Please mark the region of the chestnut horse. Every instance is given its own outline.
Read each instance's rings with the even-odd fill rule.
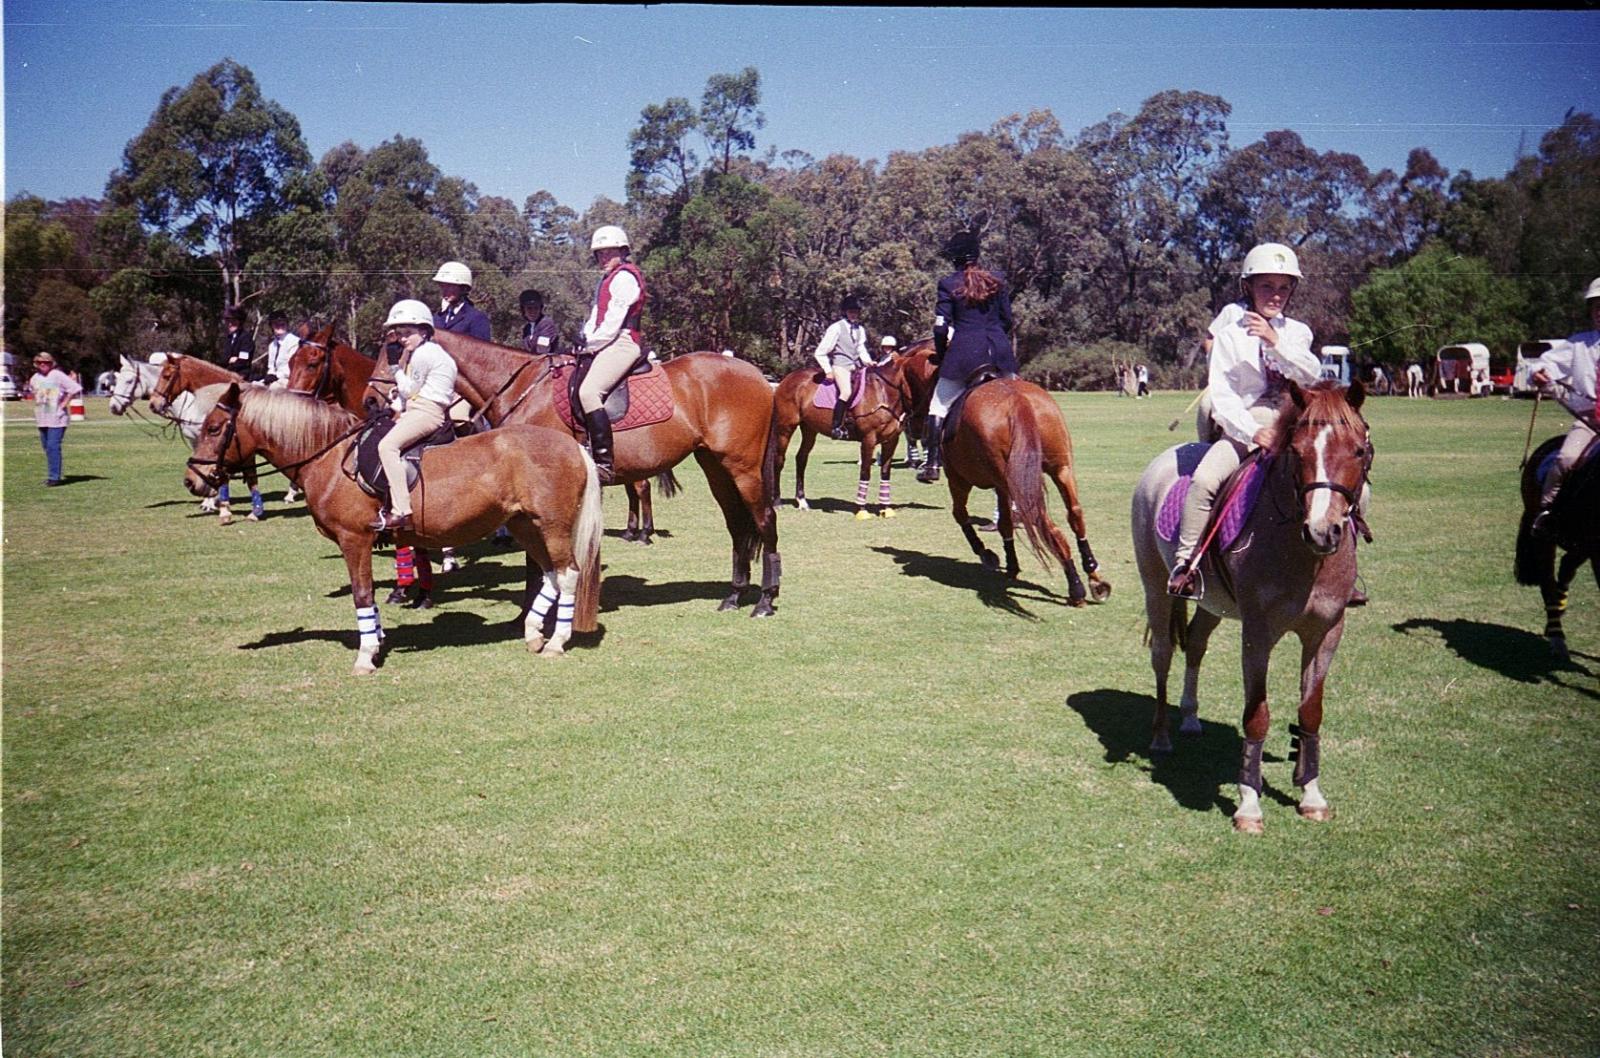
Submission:
[[[504,523],[527,555],[525,641],[530,652],[559,656],[573,631],[594,631],[598,610],[603,510],[597,472],[587,453],[566,434],[521,425],[466,437],[424,453],[414,516],[416,529],[395,534],[401,543],[417,546],[456,546],[476,540]],[[343,469],[363,420],[338,407],[283,392],[233,384],[206,418],[184,479],[189,490],[199,496],[217,485],[228,468],[262,457],[283,471],[303,490],[316,529],[338,545],[347,563],[360,638],[355,675],[373,673],[383,636],[374,597],[371,556],[377,534],[370,526],[379,505]],[[556,611],[555,633],[546,641],[542,629],[552,606]],[[542,573],[542,589],[534,597],[536,571]]]
[[[289,391],[332,401],[357,414],[364,414],[362,401],[376,364],[375,360],[333,337],[331,327],[316,335],[304,339],[290,361]],[[645,479],[628,484],[629,508],[627,527],[621,537],[626,541],[650,545],[654,534],[652,494],[649,481]],[[662,480],[663,491],[669,498],[677,493],[677,481],[669,472]]]
[[[1181,732],[1199,735],[1197,680],[1210,635],[1225,617],[1242,621],[1245,738],[1234,829],[1259,834],[1263,825],[1260,803],[1262,750],[1270,726],[1266,678],[1272,648],[1286,632],[1295,632],[1301,643],[1301,685],[1298,724],[1289,727],[1298,751],[1293,783],[1303,788],[1298,814],[1312,820],[1329,820],[1332,811],[1319,788],[1320,741],[1325,680],[1343,632],[1345,611],[1357,574],[1355,533],[1350,531],[1371,464],[1372,449],[1365,420],[1359,415],[1365,392],[1358,381],[1346,390],[1329,380],[1304,388],[1290,383],[1290,395],[1273,428],[1271,456],[1255,506],[1237,534],[1242,544],[1225,551],[1207,550],[1199,563],[1206,589],[1191,620],[1186,600],[1168,595],[1167,586],[1176,540],[1164,540],[1157,529],[1158,512],[1181,473],[1191,473],[1207,447],[1198,443],[1176,446],[1156,457],[1142,474],[1132,498],[1132,532],[1136,561],[1145,591],[1147,637],[1157,683],[1151,752],[1159,757],[1171,752],[1167,679],[1175,646],[1185,650]]]
[[[1570,658],[1562,623],[1570,586],[1579,569],[1588,561],[1600,586],[1600,454],[1591,452],[1588,461],[1579,465],[1566,475],[1551,511],[1555,538],[1542,540],[1531,533],[1531,525],[1539,509],[1542,486],[1538,469],[1559,450],[1565,438],[1560,434],[1542,443],[1525,463],[1521,473],[1520,488],[1523,510],[1515,545],[1514,576],[1519,584],[1539,587],[1546,612],[1545,633],[1553,659],[1564,662]],[[1564,553],[1557,559],[1558,546]]]
[[[937,366],[930,361],[934,353],[934,343],[931,337],[913,343],[902,350],[897,357],[910,397],[903,428],[907,441],[907,465],[920,467],[925,459],[925,434],[927,413],[933,391],[937,383]]]
[[[892,462],[901,434],[901,420],[911,406],[911,396],[897,357],[868,368],[863,373],[859,401],[848,418],[859,437],[860,452],[856,519],[869,519],[868,498],[874,451],[878,452],[879,477],[878,516],[893,517],[890,482]],[[804,490],[805,466],[818,434],[828,435],[832,424],[831,411],[816,407],[814,397],[823,384],[831,384],[815,367],[807,367],[791,372],[780,381],[773,395],[780,474],[788,444],[796,428],[801,431],[802,441],[796,456],[796,504],[799,509],[809,509]]]
[[[234,372],[197,357],[169,352],[149,393],[148,405],[153,413],[180,422],[184,413],[180,399],[183,394],[195,394],[204,387],[221,384],[242,383],[242,378]],[[246,465],[239,470],[251,494],[251,512],[247,517],[252,521],[260,520],[264,506],[254,465]],[[216,506],[219,526],[229,526],[233,520],[227,482],[223,481],[216,490]]]
[[[951,439],[945,443],[943,459],[954,516],[970,547],[988,570],[999,571],[999,558],[981,543],[968,515],[967,499],[973,487],[995,489],[1008,576],[1015,576],[1020,570],[1014,542],[1015,527],[1020,522],[1037,557],[1047,566],[1058,562],[1067,577],[1071,606],[1106,600],[1112,585],[1103,579],[1087,538],[1086,523],[1078,497],[1071,438],[1061,410],[1049,393],[1035,384],[1018,379],[996,379],[970,390]],[[1043,485],[1044,474],[1054,482],[1064,504],[1089,583],[1087,592],[1064,534],[1049,517]]]
[[[751,563],[759,550],[763,560],[761,589],[752,617],[772,616],[781,578],[776,512],[777,456],[772,390],[758,369],[747,361],[699,351],[676,357],[661,365],[672,388],[674,407],[671,417],[656,424],[615,432],[615,475],[620,482],[632,482],[663,474],[692,453],[706,476],[732,540],[732,585],[718,609],[737,610],[750,583]],[[570,433],[556,410],[555,393],[571,377],[558,358],[531,357],[521,349],[493,344],[452,332],[438,331],[433,337],[457,362],[457,389],[490,424],[528,423]],[[386,382],[392,374],[385,363],[371,381]]]

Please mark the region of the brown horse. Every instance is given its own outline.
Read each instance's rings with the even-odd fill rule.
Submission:
[[[1571,582],[1587,561],[1600,585],[1600,455],[1592,455],[1566,476],[1551,511],[1555,539],[1541,539],[1532,533],[1531,524],[1539,510],[1542,488],[1539,469],[1559,450],[1565,438],[1561,434],[1540,444],[1521,468],[1520,488],[1523,510],[1515,545],[1514,576],[1519,584],[1539,587],[1546,612],[1545,633],[1553,659],[1564,662],[1571,659],[1562,624]],[[1557,561],[1558,546],[1563,553]]]
[[[415,530],[397,534],[400,543],[419,546],[460,546],[506,524],[527,555],[526,597],[531,600],[523,630],[528,650],[550,656],[562,654],[572,631],[594,631],[598,607],[603,515],[600,484],[591,458],[569,435],[521,425],[474,435],[423,454],[423,478],[416,489]],[[338,407],[282,392],[232,385],[207,418],[183,480],[197,496],[218,485],[225,470],[260,456],[286,473],[304,492],[316,529],[338,545],[347,563],[361,641],[354,674],[372,673],[383,638],[373,591],[371,556],[376,534],[370,527],[378,506],[342,469],[362,420]],[[553,605],[557,613],[554,635],[547,642],[542,629]],[[542,572],[542,590],[534,597],[535,571]]]
[[[925,434],[927,413],[933,391],[937,383],[937,366],[930,361],[935,351],[932,337],[913,343],[902,350],[897,358],[910,395],[903,431],[907,439],[907,465],[921,466],[925,459]]]
[[[1058,404],[1043,388],[1019,379],[999,379],[981,384],[968,393],[953,434],[944,446],[944,463],[954,516],[970,547],[988,570],[999,571],[999,559],[979,539],[968,515],[967,499],[973,487],[995,489],[1008,576],[1015,576],[1020,570],[1014,542],[1015,526],[1020,523],[1036,556],[1047,566],[1059,562],[1067,578],[1071,606],[1106,600],[1112,587],[1102,576],[1087,538],[1086,523],[1078,496],[1071,437]],[[1073,559],[1071,546],[1048,514],[1042,476],[1047,475],[1054,482],[1064,504],[1089,583],[1087,591]]]
[[[751,562],[759,550],[763,559],[761,590],[751,616],[772,616],[781,578],[776,512],[777,455],[771,386],[751,363],[713,353],[692,353],[674,358],[662,365],[672,389],[674,409],[668,420],[615,433],[615,474],[619,481],[634,482],[664,473],[692,454],[705,474],[732,540],[732,588],[720,605],[721,610],[738,609],[742,592],[750,586]],[[457,389],[490,424],[528,423],[567,432],[555,405],[556,387],[565,387],[570,374],[551,358],[531,357],[519,348],[502,346],[441,330],[433,336],[458,364]],[[384,364],[372,381],[385,381],[392,375]]]
[[[1345,390],[1329,380],[1304,388],[1290,384],[1290,398],[1275,423],[1271,462],[1254,508],[1237,534],[1244,544],[1222,552],[1207,550],[1198,565],[1207,588],[1191,621],[1185,600],[1168,595],[1167,586],[1176,540],[1164,540],[1157,530],[1158,512],[1180,474],[1192,472],[1206,448],[1198,443],[1173,447],[1152,460],[1137,485],[1132,500],[1132,532],[1136,560],[1145,591],[1147,631],[1157,691],[1151,753],[1160,757],[1171,752],[1167,679],[1175,645],[1186,654],[1181,732],[1199,734],[1197,677],[1210,635],[1225,617],[1239,619],[1243,625],[1244,747],[1234,828],[1256,834],[1263,828],[1260,804],[1262,748],[1271,722],[1266,696],[1268,664],[1272,648],[1285,633],[1294,632],[1301,642],[1301,688],[1298,723],[1289,729],[1299,752],[1293,782],[1305,791],[1297,809],[1304,818],[1326,821],[1332,814],[1318,784],[1324,683],[1344,628],[1345,611],[1357,573],[1354,532],[1350,531],[1371,463],[1372,450],[1366,424],[1359,412],[1365,393],[1358,381]]]
[[[867,505],[874,452],[878,452],[879,478],[878,512],[881,517],[894,517],[891,501],[891,466],[901,433],[901,421],[911,404],[911,395],[897,357],[866,369],[862,377],[860,399],[846,421],[853,421],[860,448],[856,519],[870,519]],[[809,509],[804,490],[805,466],[818,434],[828,434],[832,424],[831,411],[816,407],[813,397],[824,384],[832,384],[815,368],[801,368],[783,377],[773,395],[780,474],[788,443],[797,428],[803,438],[796,456],[796,504],[799,509]]]
[[[331,401],[357,414],[364,414],[362,401],[377,361],[333,337],[331,326],[314,336],[305,337],[291,358],[288,391]],[[627,528],[621,536],[626,541],[650,545],[654,534],[652,493],[648,479],[628,483],[629,509]],[[663,491],[669,498],[677,492],[677,481],[669,472],[662,480]]]
[[[168,355],[151,389],[148,404],[153,413],[174,420],[177,398],[184,393],[195,394],[204,387],[222,384],[242,383],[242,378],[234,372],[197,357],[173,353]],[[259,521],[264,512],[264,502],[260,493],[257,474],[253,463],[240,467],[240,473],[250,491],[252,508],[247,520]],[[216,506],[219,526],[232,525],[231,499],[227,482],[223,481],[216,490]]]

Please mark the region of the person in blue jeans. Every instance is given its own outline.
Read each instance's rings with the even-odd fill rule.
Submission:
[[[83,392],[81,385],[58,367],[52,354],[45,352],[36,355],[33,361],[35,372],[30,381],[29,386],[35,405],[35,417],[47,463],[47,478],[44,484],[50,487],[63,485],[62,448],[65,434],[70,418],[69,401]]]

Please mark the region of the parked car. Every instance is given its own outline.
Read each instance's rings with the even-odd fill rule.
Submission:
[[[13,379],[8,375],[4,375],[0,377],[0,399],[7,400],[15,400],[20,399],[21,395],[18,387]]]

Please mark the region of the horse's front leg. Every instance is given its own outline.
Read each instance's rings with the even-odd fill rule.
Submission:
[[[1564,551],[1550,578],[1540,584],[1541,596],[1545,606],[1546,620],[1544,635],[1548,641],[1552,658],[1560,662],[1568,661],[1571,655],[1564,634],[1563,619],[1568,600],[1569,588],[1584,560],[1580,555]],[[1595,565],[1597,584],[1600,584],[1600,564]]]
[[[868,433],[861,438],[858,463],[858,485],[856,497],[856,520],[868,520],[871,516],[867,508],[874,453],[874,439],[872,434]]]
[[[639,523],[637,533],[637,542],[647,546],[652,544],[654,531],[652,490],[648,481],[639,481],[633,486],[639,510]]]
[[[1259,622],[1246,622],[1244,626],[1242,660],[1245,701],[1242,756],[1238,782],[1239,805],[1232,818],[1234,829],[1240,832],[1258,834],[1263,831],[1263,817],[1260,800],[1263,783],[1261,769],[1264,744],[1270,725],[1270,712],[1267,699],[1267,674],[1272,642]]]
[[[899,433],[894,435],[882,445],[878,459],[879,471],[878,513],[881,518],[892,518],[896,516],[892,503],[891,476],[894,456],[899,443]]]
[[[376,661],[384,638],[374,597],[373,579],[371,559],[372,534],[349,533],[339,539],[339,545],[346,562],[351,584],[359,641],[358,654],[352,671],[354,675],[367,675],[376,671]]]
[[[802,425],[801,430],[802,437],[800,446],[796,453],[795,461],[796,483],[796,509],[805,510],[811,509],[805,497],[804,482],[805,470],[810,453],[816,442],[817,434]]]
[[[259,522],[265,517],[264,502],[259,486],[259,482],[253,463],[244,471],[244,479],[250,492],[251,504],[251,511],[247,517],[248,521]]]
[[[1333,813],[1319,787],[1320,757],[1320,727],[1322,723],[1324,684],[1344,628],[1344,618],[1342,612],[1339,619],[1321,635],[1302,633],[1301,696],[1297,724],[1290,726],[1291,742],[1291,759],[1295,761],[1293,783],[1303,791],[1297,810],[1301,817],[1315,821],[1328,821]]]
[[[1073,531],[1084,572],[1088,576],[1090,597],[1097,602],[1106,600],[1111,592],[1111,585],[1099,574],[1099,563],[1094,555],[1087,538],[1086,522],[1079,500],[1075,473],[1069,463],[1056,468],[1052,475],[1064,504],[1069,525]]]

